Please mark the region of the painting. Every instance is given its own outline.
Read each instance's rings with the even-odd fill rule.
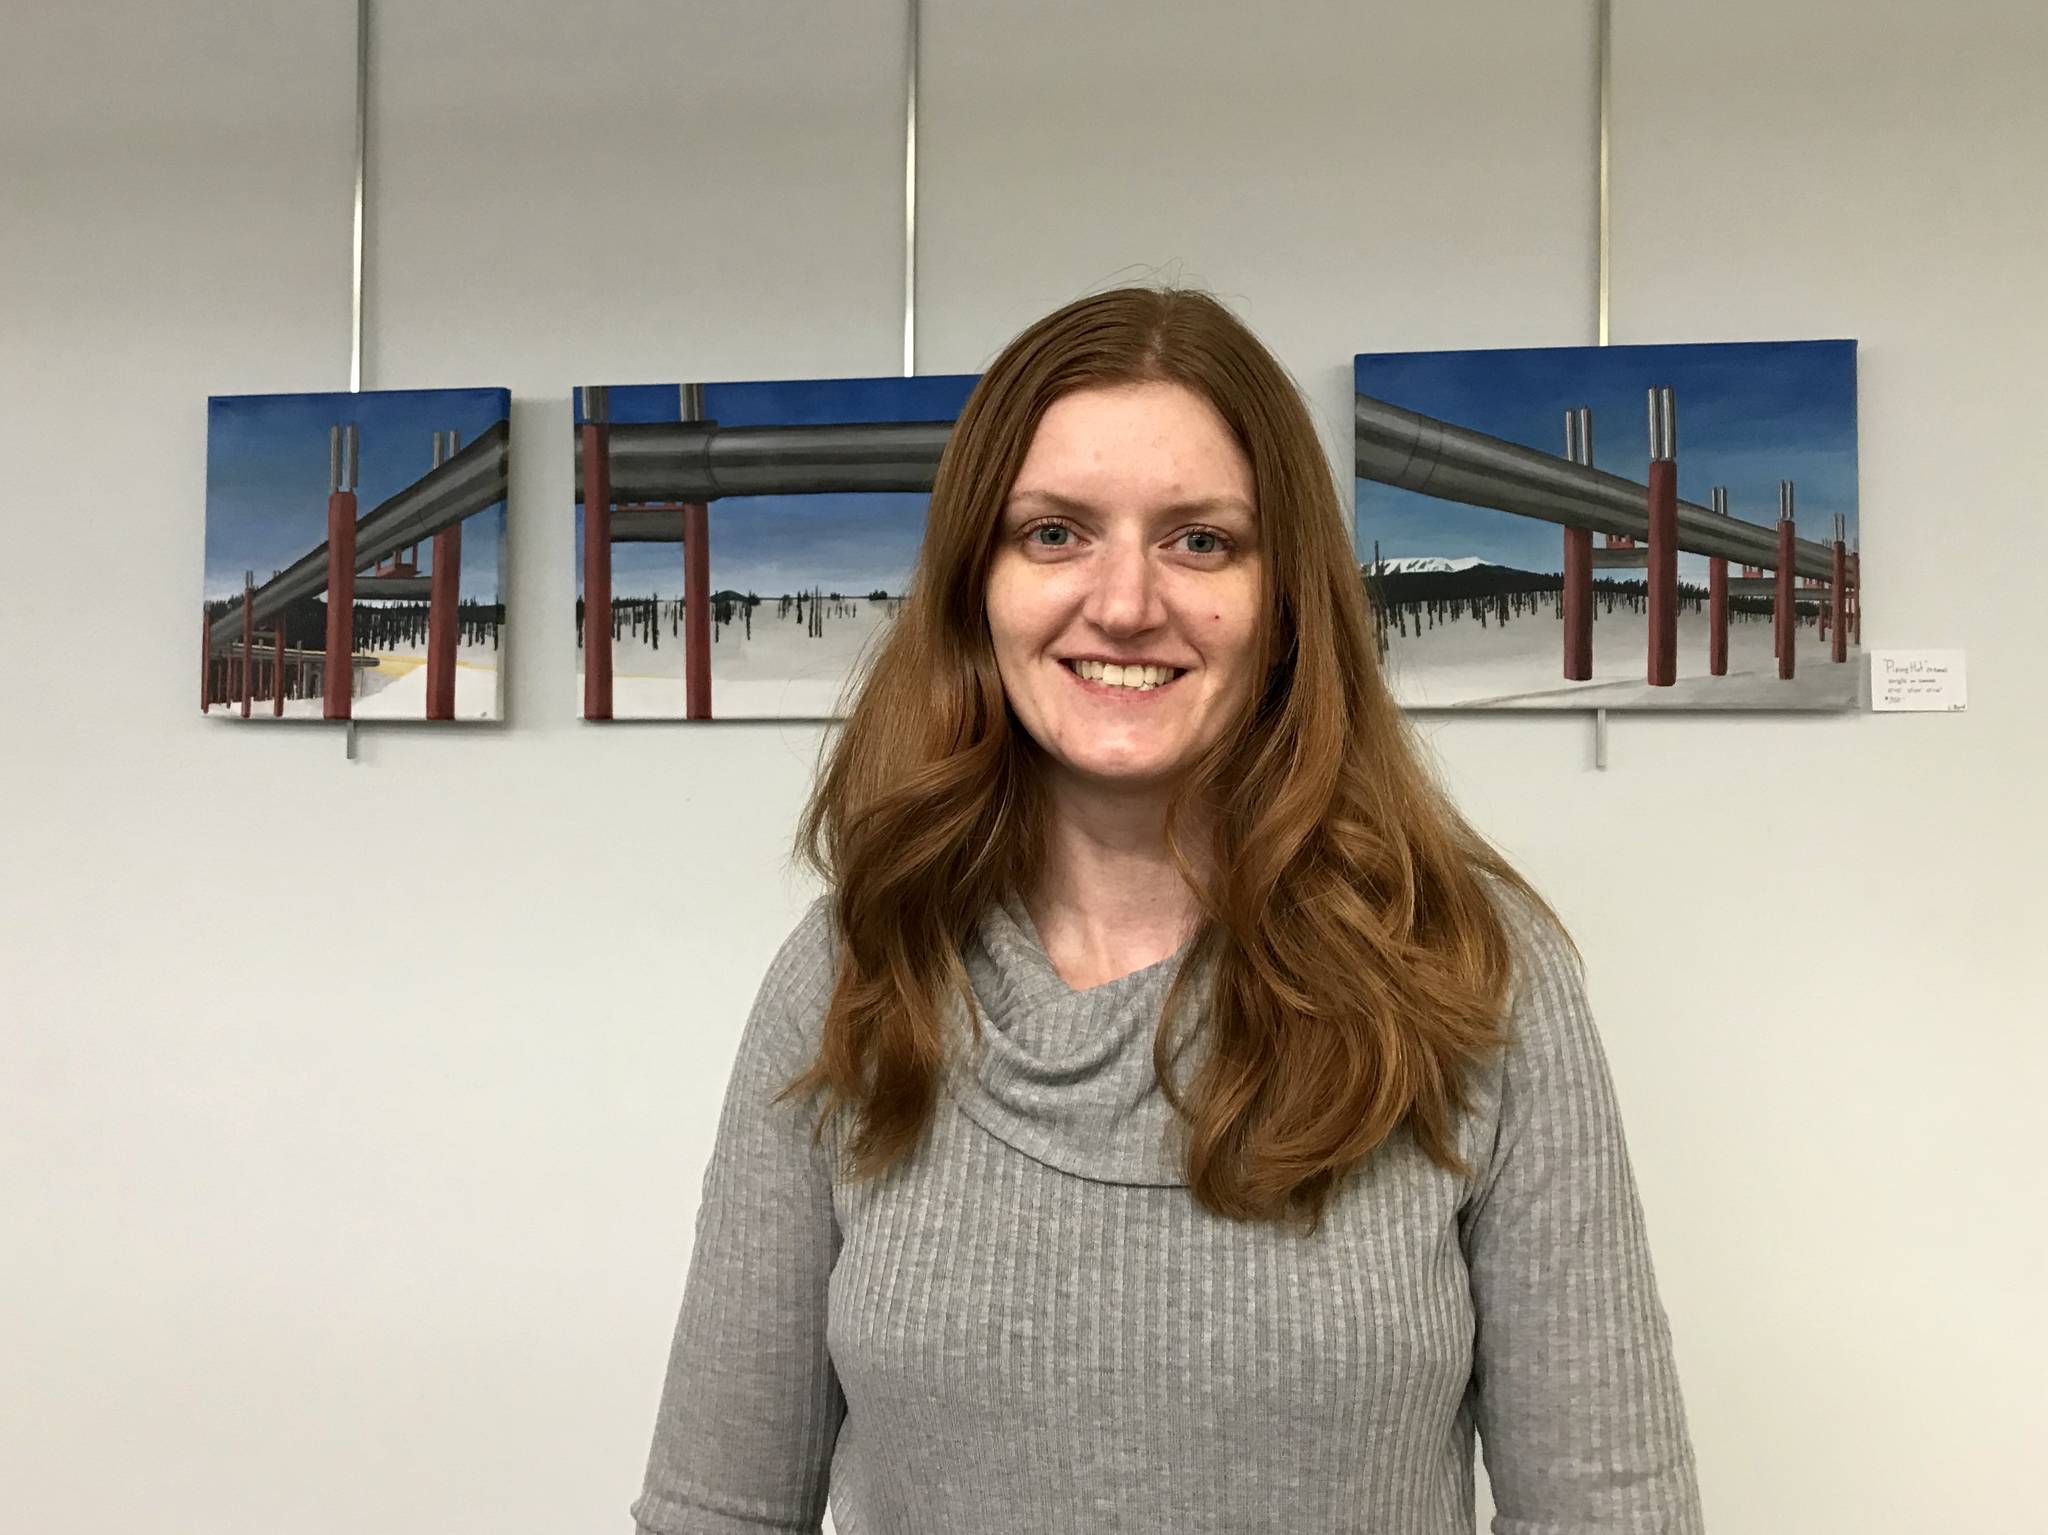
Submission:
[[[1829,340],[1358,354],[1354,359],[1355,536],[1388,681],[1407,708],[1842,710],[1856,707],[1862,658],[1856,415],[1856,342]]]
[[[593,720],[836,719],[850,702],[848,684],[904,603],[921,542],[933,473],[976,375],[583,387],[575,398],[576,637],[582,718]]]
[[[201,712],[228,719],[497,721],[503,717],[502,651],[506,617],[502,587],[509,438],[509,390],[437,389],[365,392],[221,396],[208,400]]]

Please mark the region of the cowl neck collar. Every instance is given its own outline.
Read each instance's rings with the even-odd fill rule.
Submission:
[[[1012,895],[987,907],[961,950],[980,1016],[982,1040],[978,1046],[962,1020],[947,1080],[964,1113],[1000,1140],[1056,1169],[1101,1182],[1154,1186],[1185,1186],[1183,1125],[1159,1089],[1151,1055],[1165,994],[1195,945],[1193,934],[1168,957],[1107,982],[1077,991],[1059,975],[1022,903]],[[1207,967],[1191,977],[1184,1005],[1205,1013],[1211,989]],[[1188,1082],[1189,1048],[1200,1035],[1195,1030],[1172,1062],[1176,1087]]]

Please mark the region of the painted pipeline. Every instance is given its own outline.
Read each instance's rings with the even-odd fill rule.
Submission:
[[[730,496],[783,495],[873,491],[928,492],[953,425],[951,421],[731,427],[705,421],[609,424],[611,489],[613,503],[648,501],[703,503]],[[576,499],[582,501],[582,432],[576,440]]]
[[[500,420],[436,468],[358,519],[353,569],[368,570],[411,544],[424,541],[507,497],[509,423]],[[254,620],[265,621],[293,602],[327,589],[327,545],[325,540],[256,591],[252,603]],[[236,600],[214,619],[209,646],[215,652],[239,648],[242,601]]]
[[[1648,486],[1359,394],[1355,396],[1355,476],[1452,501],[1648,541]],[[1776,532],[1681,500],[1677,505],[1678,547],[1684,551],[1769,567],[1779,558]],[[1826,578],[1833,573],[1830,547],[1804,539],[1795,541],[1796,574]]]

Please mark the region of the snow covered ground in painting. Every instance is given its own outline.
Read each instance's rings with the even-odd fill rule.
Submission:
[[[753,610],[751,640],[744,620],[716,626],[711,653],[711,714],[714,719],[840,718],[841,693],[854,669],[884,637],[897,599],[884,603],[862,598],[849,601],[853,616],[843,616],[828,601],[821,636],[809,637],[806,623],[777,614],[777,599],[765,600]],[[685,712],[683,635],[671,633],[664,617],[658,648],[628,631],[613,643],[614,719],[683,719]],[[583,671],[579,646],[577,697],[580,706]]]
[[[377,667],[357,667],[352,716],[358,720],[426,720],[426,656],[423,650],[400,652],[359,651],[360,656],[375,656]],[[499,660],[502,651],[487,643],[463,643],[457,651],[455,718],[459,720],[496,720],[502,717]],[[324,716],[323,698],[317,693],[310,697],[286,699],[283,719],[320,719]],[[273,718],[273,704],[261,696],[251,704],[251,721]],[[239,701],[212,707],[210,715],[240,718]]]
[[[1563,630],[1554,594],[1543,611],[1485,627],[1469,616],[1415,634],[1413,613],[1408,613],[1409,636],[1392,633],[1386,659],[1389,682],[1403,706],[1540,709],[1655,708],[1826,710],[1856,707],[1863,668],[1861,648],[1851,644],[1846,662],[1832,662],[1832,640],[1821,641],[1817,624],[1809,617],[1796,628],[1794,679],[1778,679],[1771,619],[1730,617],[1727,676],[1715,677],[1708,672],[1709,621],[1705,610],[1682,609],[1678,624],[1677,683],[1654,688],[1645,681],[1648,635],[1647,614],[1596,602],[1593,630],[1593,678],[1580,683],[1563,679]]]

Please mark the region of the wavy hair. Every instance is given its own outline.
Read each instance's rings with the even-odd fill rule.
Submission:
[[[1512,889],[1556,921],[1548,905],[1458,813],[1426,768],[1406,717],[1386,686],[1342,498],[1299,388],[1255,336],[1219,301],[1199,291],[1127,287],[1080,298],[1024,329],[982,375],[956,422],[935,474],[923,540],[905,604],[859,681],[797,829],[796,854],[827,882],[838,935],[837,972],[815,1061],[776,1096],[825,1094],[824,1115],[851,1112],[850,1174],[875,1177],[917,1146],[935,1109],[947,1048],[944,1000],[957,995],[980,1033],[960,949],[989,902],[1032,892],[1044,867],[1049,823],[1039,748],[1006,704],[984,608],[1002,509],[1044,411],[1071,390],[1141,382],[1178,383],[1205,398],[1228,425],[1252,468],[1260,535],[1263,616],[1255,646],[1264,683],[1177,782],[1165,817],[1166,843],[1203,919],[1164,1003],[1153,1049],[1158,1081],[1187,1129],[1185,1174],[1192,1197],[1212,1212],[1247,1221],[1304,1217],[1312,1233],[1340,1182],[1404,1125],[1437,1165],[1469,1176],[1455,1146],[1469,1067],[1505,1043],[1514,945],[1498,899]],[[1214,964],[1205,1060],[1182,1093],[1172,1080],[1185,978]],[[1201,850],[1187,845],[1193,816],[1208,838]]]

